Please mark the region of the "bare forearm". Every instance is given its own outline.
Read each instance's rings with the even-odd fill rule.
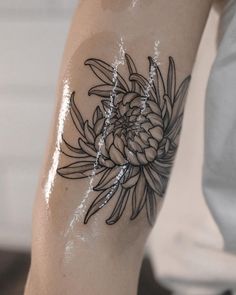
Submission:
[[[34,218],[32,264],[26,294],[71,294],[135,294],[140,264],[145,241],[162,203],[178,144],[185,100],[191,72],[199,42],[208,13],[211,1],[191,1],[187,0],[169,1],[164,0],[148,1],[122,1],[94,0],[82,2],[74,17],[63,60],[58,93],[58,101],[51,141],[35,205]]]

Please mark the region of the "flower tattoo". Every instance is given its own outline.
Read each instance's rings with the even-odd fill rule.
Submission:
[[[94,111],[91,120],[84,120],[75,102],[75,92],[71,93],[70,104],[70,112],[73,123],[78,131],[78,146],[71,146],[63,136],[64,148],[60,151],[74,161],[68,165],[58,168],[57,173],[64,178],[77,179],[99,176],[92,189],[97,195],[90,205],[84,218],[84,224],[88,222],[91,217],[101,209],[112,199],[116,201],[111,215],[105,220],[108,225],[114,224],[121,218],[129,199],[131,204],[130,220],[134,220],[144,208],[150,225],[154,223],[156,217],[158,200],[164,196],[177,148],[183,117],[185,99],[190,80],[190,75],[177,87],[175,64],[173,58],[169,56],[169,64],[166,82],[159,66],[152,57],[148,57],[149,63],[149,79],[138,73],[133,60],[129,55],[125,54],[128,78],[124,78],[114,67],[99,59],[92,58],[85,61],[100,82],[88,91],[89,96],[94,95],[101,98],[101,103]]]

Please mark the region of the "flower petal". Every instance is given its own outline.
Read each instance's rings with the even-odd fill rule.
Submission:
[[[133,169],[131,176],[121,185],[126,189],[130,188],[136,184],[139,178],[140,172],[140,170],[138,169]]]
[[[95,136],[94,132],[90,126],[89,125],[88,121],[86,121],[84,125],[84,133],[86,138],[88,142],[94,144],[94,136]]]
[[[150,133],[154,139],[156,139],[159,143],[163,137],[163,131],[162,127],[158,126],[156,126],[150,129],[149,130]]]
[[[127,161],[124,157],[120,150],[116,148],[114,144],[112,144],[109,150],[109,154],[110,158],[115,164],[119,165],[123,165],[127,163]]]
[[[174,61],[172,57],[169,57],[169,65],[167,79],[167,93],[172,102],[173,103],[176,90],[176,72],[175,65]]]
[[[95,157],[97,156],[97,154],[95,150],[90,146],[86,143],[80,138],[79,140],[79,144],[82,150],[87,153],[87,154],[92,156]]]
[[[100,97],[107,98],[109,98],[116,94],[123,93],[125,93],[125,91],[124,89],[114,85],[104,84],[100,85],[98,85],[91,88],[88,93],[90,95],[96,95]]]
[[[75,93],[74,91],[71,95],[70,100],[70,112],[72,120],[76,128],[83,137],[84,134],[84,123],[83,118],[80,112],[75,103]]]
[[[118,188],[117,186],[116,186],[109,190],[105,190],[101,192],[98,196],[93,202],[90,206],[86,214],[84,221],[85,224],[87,224],[87,223],[91,217],[93,215],[98,211],[101,209],[109,202],[116,192]]]
[[[102,119],[98,119],[96,122],[94,126],[94,131],[96,135],[100,134],[102,131],[104,126],[105,118],[100,118]]]
[[[148,197],[147,198],[146,205],[146,209],[148,220],[151,226],[153,226],[155,222],[157,215],[157,201],[156,197],[154,193],[149,193]]]
[[[142,209],[146,201],[146,181],[144,176],[143,173],[140,173],[139,178],[136,185],[132,198],[132,211],[131,220],[134,219],[135,219]]]
[[[144,153],[139,153],[138,151],[137,155],[138,161],[139,159],[140,164],[144,165],[148,163],[148,161]]]
[[[153,147],[148,147],[150,148],[145,148],[145,155],[148,161],[149,162],[153,161],[156,157],[157,156],[157,152],[156,151]]]
[[[117,202],[111,215],[106,221],[107,224],[110,225],[114,224],[119,220],[122,215],[127,203],[129,196],[129,191],[124,189],[119,192],[119,197]]]
[[[116,166],[111,169],[107,169],[106,173],[105,173],[98,183],[94,188],[95,191],[104,190],[110,188],[115,185],[119,185],[119,184],[122,180],[125,174],[127,169],[121,166]]]
[[[127,91],[129,90],[129,88],[126,82],[123,78],[119,73],[117,73],[116,69],[111,66],[105,62],[99,59],[91,58],[92,59],[88,59],[85,61],[85,65],[89,65],[92,70],[97,77],[106,84],[111,85],[109,84],[114,84],[114,77],[116,77],[116,82],[117,86]]]
[[[120,136],[116,135],[115,135],[114,139],[114,143],[115,147],[121,151],[121,153],[124,153],[124,143]]]
[[[74,179],[79,179],[84,178],[90,176],[94,168],[94,163],[90,162],[85,162],[79,161],[63,167],[57,169],[57,173],[61,176],[65,178]],[[95,171],[97,174],[103,171],[105,169],[100,167]]]
[[[101,106],[97,106],[93,114],[93,124],[95,125],[98,120],[103,118],[103,113],[100,107]]]
[[[99,158],[99,164],[102,166],[104,166],[108,168],[111,168],[115,166],[114,161],[113,163],[110,159],[106,159],[101,156]]]
[[[157,172],[152,169],[151,169],[150,165],[145,167],[144,168],[144,172],[145,178],[148,184],[151,188],[151,189],[157,193],[158,193],[161,197],[163,193],[162,186],[162,182],[160,176]]]
[[[125,148],[125,154],[128,161],[130,163],[134,165],[138,165],[140,164],[138,160],[136,155],[126,147]]]

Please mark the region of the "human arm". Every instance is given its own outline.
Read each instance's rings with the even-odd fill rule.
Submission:
[[[210,7],[211,1],[189,1],[185,0],[169,1],[120,1],[95,0],[82,1],[75,14],[70,31],[62,64],[58,90],[58,98],[50,141],[35,204],[33,230],[32,264],[26,291],[26,295],[41,294],[135,294],[144,245],[158,211],[161,206],[177,148],[189,78],[200,39]]]

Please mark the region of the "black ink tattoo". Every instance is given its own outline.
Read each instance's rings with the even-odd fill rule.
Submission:
[[[84,120],[75,103],[75,92],[71,93],[70,106],[70,112],[72,120],[79,133],[78,146],[72,146],[63,137],[64,147],[61,152],[73,159],[72,163],[57,170],[58,174],[64,178],[75,179],[98,176],[98,180],[92,189],[98,194],[91,204],[84,219],[85,225],[92,215],[104,207],[111,199],[115,199],[116,203],[110,216],[105,222],[110,225],[116,223],[121,217],[129,199],[132,205],[132,210],[130,216],[131,220],[135,219],[145,206],[149,223],[153,226],[156,216],[158,199],[164,196],[176,151],[182,123],[184,107],[184,102],[190,80],[190,75],[177,88],[175,63],[172,57],[169,58],[169,66],[166,82],[159,67],[152,57],[148,57],[149,63],[149,80],[138,73],[134,61],[127,53],[125,57],[129,76],[126,80],[114,67],[99,59],[90,58],[85,61],[85,65],[89,66],[101,83],[93,87],[88,91],[88,95],[95,95],[101,98],[101,105],[95,109],[91,120]]]

